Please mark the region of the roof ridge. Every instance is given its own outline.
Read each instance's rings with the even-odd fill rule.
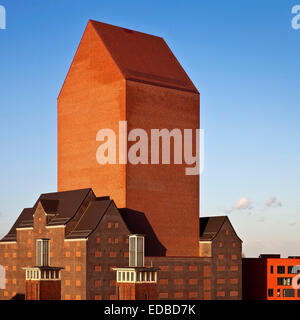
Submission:
[[[71,232],[75,231],[76,227],[78,226],[82,219],[85,215],[88,209],[91,205],[91,203],[94,201],[90,201],[88,204],[88,205],[81,216],[78,221],[75,225],[72,231]]]
[[[108,26],[114,28],[122,29],[122,30],[130,32],[138,33],[142,35],[146,35],[151,37],[155,37],[158,38],[163,39],[163,37],[159,36],[153,34],[140,31],[132,29],[121,27],[123,26],[119,26],[103,22],[91,19],[87,20],[92,23],[90,24],[100,24]]]

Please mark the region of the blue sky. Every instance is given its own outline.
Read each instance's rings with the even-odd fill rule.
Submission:
[[[93,19],[152,34],[163,36],[201,93],[201,128],[205,130],[205,168],[201,178],[201,216],[228,214],[237,232],[244,241],[244,251],[247,256],[255,256],[261,253],[280,253],[284,255],[300,255],[299,229],[300,225],[300,153],[299,149],[300,89],[300,32],[291,28],[292,7],[300,2],[284,0],[222,1],[156,1],[42,0],[0,0],[0,4],[7,8],[7,30],[0,30],[0,143],[1,149],[0,166],[0,236],[4,235],[24,207],[32,206],[39,194],[56,190],[56,99],[88,20]]]

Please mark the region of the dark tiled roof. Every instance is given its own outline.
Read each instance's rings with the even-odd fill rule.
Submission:
[[[160,242],[146,217],[144,213],[132,210],[127,208],[122,208],[124,209],[119,209],[122,217],[128,228],[132,234],[140,234],[145,235],[145,256],[163,256],[166,254],[166,250],[164,246]]]
[[[19,226],[26,227],[32,227],[33,223],[33,217],[34,209],[32,208],[25,208],[21,213],[12,227],[6,236],[3,237],[1,241],[16,241],[16,228],[21,227]]]
[[[55,200],[41,199],[41,205],[42,205],[44,209],[47,214],[56,214],[58,212],[59,200]]]
[[[9,233],[0,241],[16,241],[16,228],[33,227],[33,215],[38,204],[41,203],[46,213],[53,215],[47,223],[48,226],[63,225],[68,224],[70,229],[66,237],[68,239],[88,238],[97,227],[106,213],[115,211],[119,212],[130,233],[135,234],[141,234],[145,235],[145,256],[165,256],[166,250],[156,236],[151,226],[144,213],[139,212],[125,208],[123,209],[118,209],[109,197],[101,197],[96,198],[91,188],[79,190],[42,194],[37,201],[33,208],[24,209]],[[72,223],[73,219],[90,192],[92,192],[92,196],[90,201],[85,208],[77,222]]]
[[[192,92],[198,93],[196,88],[166,43],[163,38],[140,32],[126,29],[119,27],[91,20],[90,22],[107,48],[115,62],[126,79],[136,81],[174,88]]]
[[[227,216],[217,216],[213,217],[204,217],[199,219],[200,221],[200,240],[205,241],[205,240],[209,241],[213,239],[217,234],[221,228],[223,224],[227,218]]]
[[[86,238],[93,232],[100,222],[102,218],[105,214],[109,207],[113,202],[113,201],[106,199],[102,199],[100,198],[90,202],[88,207],[75,227],[67,236],[66,239],[81,238]]]
[[[34,207],[36,207],[39,201],[45,200],[49,201],[50,200],[54,200],[59,201],[57,213],[50,222],[49,225],[59,225],[67,223],[71,219],[73,218],[82,203],[92,189],[82,189],[80,190],[76,190],[60,192],[44,194],[42,194],[36,203]]]
[[[216,236],[219,232],[222,226],[225,222],[227,220],[238,240],[242,242],[242,241],[236,233],[228,217],[229,216],[214,216],[212,217],[202,217],[199,219],[200,227],[200,241],[212,241]]]
[[[42,194],[32,208],[28,208],[24,209],[9,232],[1,241],[16,241],[16,228],[33,227],[33,215],[39,202],[40,202],[47,214],[56,214],[51,220],[48,225],[58,225],[65,224],[73,218],[83,201],[92,190],[90,189],[83,189],[81,190],[77,190],[61,192]]]

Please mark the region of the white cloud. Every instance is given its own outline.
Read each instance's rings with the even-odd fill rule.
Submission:
[[[252,209],[251,202],[248,197],[241,197],[231,209],[226,212],[231,213],[232,211],[241,210],[248,210]]]
[[[266,207],[267,207],[271,208],[270,207],[274,208],[278,207],[282,207],[282,203],[280,201],[276,200],[278,199],[274,196],[270,198],[266,201]]]

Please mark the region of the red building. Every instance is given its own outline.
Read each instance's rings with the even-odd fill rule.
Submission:
[[[195,133],[199,126],[200,97],[198,91],[163,39],[159,37],[94,21],[89,21],[58,98],[58,192],[42,194],[31,208],[24,209],[8,233],[0,242],[0,265],[4,266],[6,275],[4,290],[0,290],[0,299],[10,299],[26,295],[31,299],[41,299],[40,288],[51,279],[52,292],[61,287],[61,299],[68,300],[114,299],[128,297],[136,299],[144,298],[173,299],[241,299],[241,262],[242,242],[227,217],[199,218],[199,175],[186,175],[186,164],[131,164],[121,163],[100,165],[96,160],[96,154],[100,144],[96,137],[99,130],[107,128],[119,132],[119,121],[127,121],[128,132],[136,128],[144,129],[150,137],[152,129],[191,129]],[[140,234],[145,235],[145,266],[128,266],[129,247],[128,237]],[[42,279],[43,271],[36,263],[41,239],[49,242],[49,268],[62,268],[59,277]],[[137,281],[120,280],[116,286],[116,271],[120,274],[133,274]],[[169,136],[170,150],[174,154],[174,145]],[[118,141],[115,148],[120,159],[120,145]],[[196,138],[190,145],[195,155]],[[147,277],[145,281],[138,280],[141,274]],[[55,296],[49,293],[49,299]]]
[[[118,208],[129,208],[145,213],[166,251],[167,256],[198,256],[199,222],[199,175],[185,175],[186,163],[176,164],[172,161],[169,165],[149,163],[145,164],[118,163],[100,165],[96,160],[96,152],[101,143],[96,141],[98,130],[107,128],[119,134],[119,121],[127,121],[127,131],[137,128],[143,129],[151,137],[151,129],[180,129],[182,133],[186,129],[193,129],[193,151],[196,150],[196,129],[200,129],[200,94],[164,40],[160,37],[95,21],[89,21],[78,48],[58,98],[58,191],[92,188],[97,197],[109,195],[115,202]],[[121,153],[119,148],[122,141],[116,141],[117,160]],[[134,143],[128,141],[128,148]],[[175,152],[171,142],[171,152]]]
[[[280,258],[279,254],[260,255],[260,258],[245,258],[242,260],[243,270],[243,300],[300,300],[300,290],[295,290],[292,285],[293,279],[300,271],[300,257],[296,257]]]

